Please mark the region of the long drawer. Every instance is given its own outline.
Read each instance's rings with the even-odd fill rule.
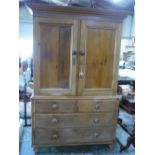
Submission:
[[[38,128],[55,128],[72,127],[93,127],[107,125],[114,125],[116,122],[116,112],[106,112],[102,113],[77,113],[71,114],[67,113],[63,114],[35,114],[34,119],[34,126]]]
[[[98,143],[102,143],[110,141],[114,141],[115,137],[115,127],[113,126],[105,126],[101,128],[72,128],[54,129],[46,129],[36,128],[34,131],[34,135],[33,139],[34,141],[34,145],[55,145],[55,146],[67,144],[75,144],[90,143],[94,143],[94,142]]]
[[[33,109],[32,107],[33,112],[38,113],[60,113],[79,112],[100,112],[113,111],[117,111],[118,105],[118,101],[104,100],[37,100],[33,101]]]

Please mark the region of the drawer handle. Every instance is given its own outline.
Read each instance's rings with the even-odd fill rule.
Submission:
[[[74,49],[72,55],[76,56],[77,55],[77,51],[75,50]]]
[[[85,56],[85,52],[84,51],[80,51],[80,56]]]
[[[58,135],[57,134],[53,134],[52,137],[52,139],[58,139]]]
[[[51,122],[54,123],[58,123],[58,120],[56,118],[52,118]]]
[[[98,104],[96,104],[95,107],[97,110],[100,109],[100,105]]]
[[[99,137],[99,133],[94,133],[94,137],[96,138]]]
[[[52,105],[53,110],[54,109],[58,108],[57,104],[55,103],[53,104]]]
[[[99,118],[95,118],[94,121],[94,123],[99,123]]]

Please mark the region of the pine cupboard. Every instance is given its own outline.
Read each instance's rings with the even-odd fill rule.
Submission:
[[[112,10],[104,9],[100,10],[91,8],[65,7],[34,4],[32,3],[27,5],[33,10],[33,21],[34,53],[33,57],[34,63],[34,95],[32,98],[32,144],[34,148],[44,146],[84,145],[85,144],[108,144],[112,145],[115,141],[115,134],[117,118],[118,104],[118,99],[116,94],[118,74],[119,52],[120,48],[121,28],[123,18],[127,15],[128,11],[118,10]]]

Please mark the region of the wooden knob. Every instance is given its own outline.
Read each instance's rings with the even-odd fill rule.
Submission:
[[[52,103],[52,108],[55,109],[58,107],[56,103],[54,103],[53,105]]]
[[[94,137],[96,138],[100,135],[98,133],[94,133]]]
[[[53,123],[57,123],[59,121],[55,118],[52,118],[51,122]]]
[[[95,118],[94,121],[94,123],[99,123],[99,118]]]
[[[80,56],[85,56],[85,52],[84,51],[80,51]]]
[[[72,55],[77,55],[77,51],[75,50],[74,49]]]
[[[53,134],[52,137],[52,139],[58,139],[58,135],[57,134]]]
[[[100,105],[98,104],[96,104],[95,107],[97,110],[100,109]]]

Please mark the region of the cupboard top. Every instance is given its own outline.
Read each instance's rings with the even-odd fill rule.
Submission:
[[[31,8],[33,12],[33,15],[34,17],[39,16],[49,17],[52,16],[63,16],[77,18],[81,19],[82,18],[95,18],[110,19],[112,20],[121,22],[128,14],[132,14],[132,12],[131,11],[116,9],[103,9],[87,8],[81,7],[65,6],[54,6],[45,4],[27,3],[28,8]]]

